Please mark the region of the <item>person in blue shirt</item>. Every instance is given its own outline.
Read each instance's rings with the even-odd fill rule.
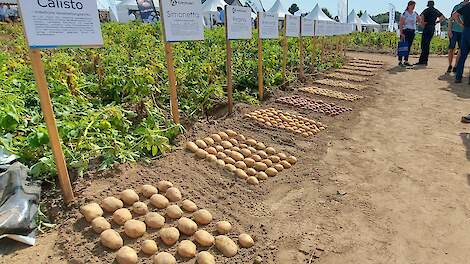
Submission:
[[[455,52],[455,49],[458,43],[460,49],[460,44],[462,36],[463,28],[463,22],[459,20],[449,19],[448,30],[449,42],[448,53],[449,65],[446,73],[456,72],[457,70],[456,66],[460,55],[460,50],[457,55],[455,62],[455,67],[452,66]],[[464,0],[453,8],[452,13],[454,13],[465,5],[469,3],[470,0]]]
[[[225,25],[225,12],[223,8],[219,6],[218,8],[217,6],[217,9],[219,13],[219,23],[223,25],[224,23]]]
[[[0,22],[4,22],[6,19],[6,6],[4,4],[0,4]]]

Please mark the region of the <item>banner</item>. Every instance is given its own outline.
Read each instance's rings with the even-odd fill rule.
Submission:
[[[246,4],[256,13],[260,12],[264,12],[264,9],[262,4],[260,0],[246,0]]]
[[[339,22],[342,23],[347,23],[348,13],[348,0],[338,0],[338,14]]]
[[[329,36],[342,35],[346,35],[352,33],[354,30],[355,25],[353,24],[345,24],[339,23],[332,21],[315,21],[315,36]]]
[[[136,0],[140,13],[141,18],[144,23],[151,23],[156,22],[156,10],[154,5],[153,0]]]
[[[396,9],[394,5],[390,3],[389,6],[389,23],[388,28],[389,32],[394,32],[395,19]]]

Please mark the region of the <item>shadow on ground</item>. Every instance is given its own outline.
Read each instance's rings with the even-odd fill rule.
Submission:
[[[470,86],[468,82],[468,79],[464,78],[462,83],[458,84],[455,83],[455,79],[454,75],[453,75],[446,73],[442,75],[437,79],[439,80],[448,82],[448,86],[439,89],[453,93],[460,98],[464,98],[466,99],[470,98]]]
[[[470,133],[462,132],[464,133],[460,133],[460,136],[464,145],[466,149],[466,156],[469,161],[470,159]],[[470,177],[470,174],[469,175]]]

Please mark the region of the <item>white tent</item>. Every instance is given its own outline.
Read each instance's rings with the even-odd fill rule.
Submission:
[[[327,16],[323,11],[318,4],[317,4],[311,12],[307,14],[306,18],[312,19],[318,21],[324,21],[337,22]]]
[[[124,23],[130,22],[129,21],[129,12],[132,11],[139,11],[138,5],[136,0],[123,0],[117,4],[117,11],[118,21]],[[159,1],[157,0],[153,0],[154,5],[156,10],[159,11]],[[106,2],[108,1],[103,1]]]
[[[380,27],[380,24],[379,24],[372,19],[368,14],[366,10],[363,15],[360,17],[362,26],[371,27]]]
[[[279,19],[284,19],[286,14],[290,14],[287,9],[283,6],[280,0],[276,0],[276,1],[273,5],[267,12],[274,13],[278,14]]]
[[[348,24],[352,24],[356,25],[356,30],[358,31],[362,31],[362,24],[361,20],[357,15],[354,8],[348,16],[347,21]]]

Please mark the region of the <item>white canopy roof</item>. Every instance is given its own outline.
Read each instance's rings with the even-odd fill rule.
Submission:
[[[364,26],[380,26],[380,24],[379,24],[372,19],[368,14],[366,10],[363,15],[362,15],[360,19],[361,19],[361,24]]]
[[[138,6],[136,1],[134,0],[124,0],[117,4],[118,7],[122,8],[126,8],[130,10],[138,10]]]
[[[361,19],[357,16],[357,14],[354,9],[353,9],[350,14],[349,14],[347,19],[347,23],[352,24],[356,24],[361,23]]]
[[[328,17],[322,10],[318,4],[317,4],[311,12],[307,14],[306,18],[312,19],[318,21],[325,21],[336,22],[336,21]]]
[[[202,11],[205,12],[218,12],[217,7],[221,7],[223,8],[228,4],[223,0],[206,0],[202,5]]]
[[[274,13],[278,14],[278,17],[284,19],[284,18],[286,14],[290,14],[287,9],[283,6],[280,0],[276,0],[276,1],[273,5],[267,12]]]

